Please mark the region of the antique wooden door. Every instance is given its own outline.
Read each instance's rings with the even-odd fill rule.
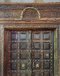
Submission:
[[[35,30],[36,29],[32,30],[24,30],[26,31],[22,30],[18,30],[20,31],[14,30],[6,30],[5,33],[5,42],[4,47],[5,45],[4,56],[4,76],[53,76],[54,70],[54,46],[53,48],[54,42],[54,32],[51,30],[39,30],[41,29]]]

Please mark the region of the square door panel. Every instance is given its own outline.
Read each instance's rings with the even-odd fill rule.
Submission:
[[[16,72],[12,72],[11,75],[12,76],[17,76],[17,73]]]
[[[38,42],[33,42],[32,45],[32,49],[35,50],[40,50],[40,43]]]
[[[17,50],[18,49],[18,45],[17,42],[12,42],[11,46],[11,50]]]
[[[12,34],[11,35],[12,41],[17,41],[18,39],[18,32],[11,32]]]
[[[20,74],[20,76],[27,76],[27,73],[25,71],[21,71]]]
[[[37,33],[33,33],[32,36],[33,39],[40,39],[40,33],[36,32]]]
[[[21,69],[20,76],[31,76],[31,71],[30,70],[26,71],[22,70]]]
[[[22,50],[26,50],[28,45],[27,42],[21,42],[19,45],[20,49]]]
[[[16,60],[17,58],[17,53],[11,52],[10,56],[11,58],[11,60]]]
[[[39,70],[35,70],[32,72],[32,76],[42,76],[41,72]]]
[[[31,69],[31,60],[21,60],[20,63],[20,69],[22,70]]]
[[[21,59],[24,59],[31,58],[31,54],[29,50],[26,50],[22,51],[21,49],[20,55]]]
[[[42,65],[44,65],[44,69],[50,69],[50,62],[46,60],[45,62],[44,60],[44,64]]]
[[[32,61],[32,68],[38,70],[36,69],[41,69],[41,61],[36,59]]]
[[[43,45],[43,50],[50,50],[50,43],[48,42],[44,42]]]
[[[49,59],[50,57],[50,52],[44,51],[44,59]]]
[[[44,32],[43,35],[43,39],[46,39],[44,40],[48,39],[49,41],[50,37],[50,32]]]
[[[32,58],[41,59],[41,52],[36,50],[32,51]]]
[[[26,40],[27,38],[27,32],[21,32],[19,36],[19,39],[22,40]]]
[[[21,61],[20,69],[22,70],[26,70],[28,66],[27,67],[27,63]]]
[[[44,71],[44,76],[50,76],[50,75],[49,71]]]
[[[11,62],[11,70],[17,70],[17,63],[15,62]]]

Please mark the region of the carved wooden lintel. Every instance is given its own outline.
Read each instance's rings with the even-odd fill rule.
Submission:
[[[25,20],[13,19],[0,19],[0,24],[60,24],[60,18],[42,18],[39,20]]]

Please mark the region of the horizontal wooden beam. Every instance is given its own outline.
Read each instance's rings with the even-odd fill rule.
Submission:
[[[39,24],[37,23],[46,24],[60,24],[60,18],[42,18],[39,20],[23,20],[12,18],[0,18],[0,24]]]

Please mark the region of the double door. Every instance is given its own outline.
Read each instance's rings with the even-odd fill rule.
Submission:
[[[4,56],[5,54],[4,70],[4,76],[53,76],[54,69],[53,65],[54,67],[54,46],[53,48],[54,42],[54,35],[53,31],[49,30],[34,30],[22,31],[18,31],[14,30],[16,31],[10,30],[12,31],[7,30],[6,32],[5,30],[5,51]]]

